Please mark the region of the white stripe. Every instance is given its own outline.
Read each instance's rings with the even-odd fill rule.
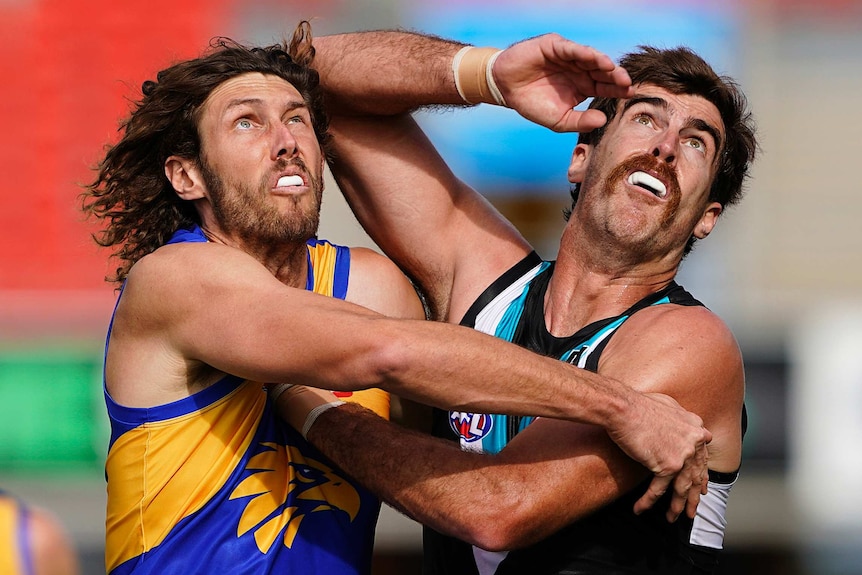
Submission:
[[[535,267],[505,289],[477,314],[474,328],[488,334],[494,335],[497,327],[503,317],[511,302],[515,299],[522,293],[525,286],[533,279],[540,269],[543,264],[541,263]]]
[[[473,551],[474,558],[479,575],[493,575],[501,562],[507,557],[508,551],[493,552],[484,550],[474,546]]]
[[[727,504],[730,491],[736,480],[731,483],[727,484],[708,481],[708,494],[700,498],[689,541],[692,544],[717,549],[723,549],[723,540],[727,522],[726,517]]]

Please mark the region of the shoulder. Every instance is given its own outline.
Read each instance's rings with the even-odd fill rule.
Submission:
[[[730,329],[719,316],[705,307],[670,304],[661,304],[648,307],[635,313],[622,324],[614,338],[618,342],[624,342],[626,347],[659,349],[678,348],[692,352],[701,350],[730,357],[739,355],[738,345]]]
[[[261,302],[267,293],[275,293],[284,287],[269,271],[252,257],[238,249],[214,243],[187,243],[167,245],[142,258],[129,270],[114,316],[110,347],[116,349],[121,340],[130,338],[139,346],[144,341],[161,349],[177,328],[188,328],[192,319],[207,317],[217,312],[226,315],[248,307],[242,298],[252,298]]]
[[[223,279],[240,278],[247,273],[268,275],[275,279],[261,264],[250,255],[239,249],[214,242],[197,242],[165,245],[142,258],[131,267],[128,278],[130,282],[151,282],[155,280],[161,285],[169,286],[195,277],[204,280],[215,278]]]
[[[391,317],[418,319],[424,319],[425,315],[420,299],[413,285],[400,269],[388,258],[368,248],[351,248],[351,260],[350,279],[346,300]]]
[[[173,309],[186,305],[201,305],[206,303],[200,296],[205,293],[213,294],[252,286],[260,290],[267,286],[278,287],[279,282],[269,271],[250,255],[238,249],[215,243],[182,243],[164,246],[142,258],[132,266],[127,277],[123,296],[124,304],[138,302],[154,311],[166,306]]]
[[[599,372],[626,382],[643,391],[668,393],[683,404],[717,401],[723,396],[729,402],[741,404],[744,387],[744,378],[742,356],[737,342],[730,329],[719,316],[702,306],[684,306],[673,304],[660,304],[638,311],[622,324],[609,343],[599,363]]]
[[[638,311],[619,328],[600,359],[599,373],[630,384],[640,391],[662,393],[671,397],[685,408],[699,415],[713,435],[710,451],[710,469],[729,472],[738,469],[741,451],[741,420],[745,389],[745,380],[742,356],[735,338],[723,320],[705,307],[660,304]]]

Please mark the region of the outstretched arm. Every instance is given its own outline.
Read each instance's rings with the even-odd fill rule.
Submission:
[[[454,443],[404,431],[352,406],[334,406],[328,393],[299,386],[282,386],[273,391],[280,415],[302,432],[332,460],[395,507],[427,525],[487,549],[507,549],[535,542],[621,496],[648,477],[646,470],[624,455],[599,427],[540,418],[515,437],[497,456],[461,452]],[[744,388],[742,365],[736,341],[718,318],[703,308],[647,310],[648,316],[630,320],[641,324],[621,336],[626,339],[648,330],[653,343],[648,350],[625,341],[605,352],[610,358],[603,370],[624,375],[644,392],[669,394],[700,415],[715,432],[710,469],[726,473],[738,470],[741,454],[741,413]],[[674,499],[666,517],[672,521],[688,503],[688,516],[694,516],[697,499],[687,500],[682,492]],[[483,521],[475,522],[474,509],[483,509]]]
[[[457,443],[400,428],[355,405],[343,405],[335,409],[318,408],[318,416],[309,418],[308,413],[316,406],[331,405],[332,394],[296,385],[277,396],[278,413],[299,430],[305,428],[308,440],[336,464],[396,509],[425,525],[488,550],[505,550],[525,546],[540,540],[608,503],[647,477],[647,471],[621,454],[599,427],[548,419],[538,420],[513,440],[499,455],[489,455],[461,451]],[[476,521],[476,509],[482,509],[482,521]]]
[[[186,385],[167,393],[164,385],[152,385],[165,369],[203,371],[201,385],[217,380],[219,372],[261,382],[296,382],[344,392],[374,387],[430,405],[464,411],[544,416],[600,425],[609,432],[625,451],[661,477],[675,475],[710,436],[699,417],[676,406],[667,406],[620,383],[467,328],[437,322],[389,319],[356,305],[285,286],[255,260],[239,250],[213,243],[169,245],[142,259],[132,269],[117,310],[106,365],[106,384],[115,400],[130,406],[147,407],[188,396]],[[223,329],[227,320],[235,329]],[[177,378],[192,377],[183,371]]]

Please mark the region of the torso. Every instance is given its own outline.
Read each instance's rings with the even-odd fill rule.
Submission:
[[[661,513],[653,511],[637,517],[630,512],[634,501],[645,489],[644,485],[595,514],[530,547],[507,553],[489,553],[426,529],[426,573],[559,573],[676,573],[673,566],[689,556],[710,566],[722,544],[727,493],[738,475],[711,473],[710,494],[702,498],[695,521],[683,518],[669,525]],[[620,315],[591,323],[570,336],[558,338],[550,334],[545,325],[542,305],[553,266],[533,254],[504,274],[480,296],[464,317],[462,324],[516,343],[544,355],[552,356],[589,370],[597,371],[604,350],[614,334],[635,312],[661,305],[702,306],[676,283],[641,300]],[[492,453],[501,451],[510,440],[532,422],[532,418],[487,414],[470,414],[439,411],[435,412],[435,435],[458,440],[464,450]],[[661,501],[654,509],[663,509]]]
[[[126,407],[115,402],[106,388],[105,395],[112,432],[106,466],[108,486],[106,561],[110,573],[222,572],[241,573],[282,572],[309,572],[368,573],[380,501],[330,463],[290,427],[277,418],[262,383],[222,374],[215,382],[174,401],[148,407]],[[308,245],[309,260],[308,289],[332,297],[345,298],[349,287],[350,250],[313,240]],[[346,397],[388,416],[388,395],[375,389]],[[184,241],[201,241],[196,234]]]

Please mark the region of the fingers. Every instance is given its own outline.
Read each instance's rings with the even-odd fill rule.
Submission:
[[[686,514],[691,518],[695,517],[697,507],[701,495],[707,495],[709,474],[708,465],[708,449],[706,444],[699,446],[696,455],[696,464],[695,468],[699,470],[697,477],[698,481],[693,486],[689,493],[688,502],[686,506]]]
[[[635,503],[634,511],[637,515],[654,506],[657,501],[662,497],[671,483],[674,484],[670,502],[665,515],[668,522],[675,522],[684,510],[688,518],[694,518],[701,496],[707,494],[708,480],[708,451],[706,445],[702,444],[698,447],[694,456],[687,461],[680,472],[676,475],[658,476],[654,477],[649,486],[646,493]]]
[[[634,95],[634,90],[631,79],[627,71],[620,67],[615,67],[612,71],[605,73],[591,73],[590,76],[595,83],[595,96],[613,98],[628,98]]]
[[[607,119],[604,113],[598,110],[590,110],[582,111],[572,110],[567,113],[557,131],[566,132],[589,132],[604,125]]]
[[[650,483],[646,492],[635,502],[634,509],[634,514],[640,514],[653,507],[660,498],[664,495],[674,476],[655,476]]]
[[[560,58],[576,65],[583,70],[595,70],[608,72],[614,69],[616,65],[612,59],[604,53],[590,46],[582,45],[572,41],[559,37],[554,37],[557,42],[556,46],[556,51]]]
[[[675,522],[684,510],[692,517],[697,507],[700,497],[700,479],[698,478],[696,486],[689,472],[688,474],[685,469],[674,479],[674,489],[670,504],[665,515],[668,522]]]

